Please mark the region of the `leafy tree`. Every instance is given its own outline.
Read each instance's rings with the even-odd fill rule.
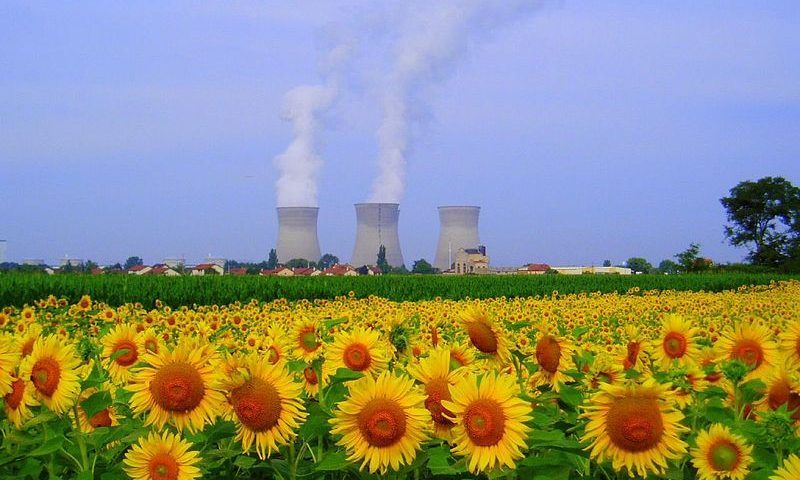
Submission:
[[[126,270],[131,268],[135,266],[143,265],[144,263],[142,259],[140,257],[136,256],[130,256],[126,261],[124,265],[124,267]]]
[[[96,268],[98,268],[98,264],[91,260],[87,260],[83,267],[85,272],[90,273]]]
[[[318,268],[323,270],[331,267],[339,263],[339,258],[333,254],[327,253],[320,258],[318,264]]]
[[[692,242],[686,250],[675,255],[674,256],[678,261],[680,271],[685,272],[693,271],[695,264],[699,257],[700,248],[700,244]]]
[[[305,268],[316,267],[316,262],[310,262],[309,260],[300,258],[301,259],[292,259],[285,263],[284,267],[291,268]]]
[[[645,258],[639,257],[630,257],[626,263],[627,267],[631,269],[635,273],[650,273],[653,267]]]
[[[276,250],[274,248],[270,250],[267,262],[266,263],[266,269],[274,269],[276,268],[278,264],[278,260]]]
[[[416,261],[413,264],[411,272],[418,274],[431,274],[436,273],[436,269],[434,269],[430,263],[423,258]]]
[[[377,260],[376,265],[385,273],[391,273],[391,268],[386,259],[386,249],[384,245],[380,245],[379,250],[377,254]]]
[[[777,266],[785,262],[795,254],[800,242],[800,189],[782,177],[764,177],[755,182],[749,181],[741,182],[730,190],[730,195],[719,200],[726,210],[729,224],[725,226],[725,234],[732,246],[746,246],[749,250],[748,258],[754,265]]]
[[[667,259],[663,259],[659,264],[658,269],[661,273],[668,274],[676,274],[679,269],[679,265],[674,261]]]
[[[603,261],[603,267],[610,267],[612,266],[612,262],[609,260],[607,259]]]

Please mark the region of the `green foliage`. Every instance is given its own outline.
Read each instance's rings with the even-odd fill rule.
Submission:
[[[143,265],[144,263],[142,259],[140,257],[136,256],[131,256],[126,260],[124,265],[124,269],[129,269],[135,266]]]
[[[694,271],[696,263],[699,258],[700,244],[692,242],[687,249],[673,256],[678,260],[679,271],[684,272],[689,272]]]
[[[374,295],[398,301],[432,300],[438,297],[449,299],[539,296],[550,295],[554,290],[563,295],[597,292],[617,292],[623,294],[634,289],[640,293],[655,290],[679,290],[716,292],[751,285],[765,285],[776,280],[787,280],[798,276],[773,273],[758,274],[736,273],[706,273],[680,276],[564,275],[442,276],[438,275],[420,276],[297,277],[291,278],[248,276],[229,276],[215,277],[193,276],[166,277],[129,275],[42,275],[10,274],[0,276],[0,304],[21,307],[53,294],[74,303],[87,293],[94,299],[114,306],[136,302],[152,307],[157,299],[170,307],[190,306],[194,304],[218,305],[254,299],[269,301],[280,298],[289,300],[312,299],[333,299],[353,292],[358,299]]]
[[[631,269],[635,273],[651,273],[653,267],[645,258],[641,257],[630,257],[626,262],[626,266]]]
[[[432,274],[437,272],[430,263],[423,258],[416,261],[413,264],[411,272],[418,274]]]
[[[276,250],[274,248],[270,250],[266,266],[264,267],[267,269],[274,269],[276,268],[278,264],[278,260]]]

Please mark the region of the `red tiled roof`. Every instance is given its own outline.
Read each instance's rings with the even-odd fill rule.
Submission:
[[[150,268],[148,266],[142,265],[136,265],[129,268],[128,271],[135,272],[140,271],[146,268]]]
[[[528,264],[526,270],[529,271],[546,271],[550,269],[550,266],[547,264]]]
[[[246,275],[247,273],[247,268],[241,267],[237,268],[233,268],[228,272],[232,275]]]
[[[296,268],[292,269],[293,273],[296,275],[307,276],[312,274],[315,270],[316,269],[312,268],[308,267],[309,268]]]

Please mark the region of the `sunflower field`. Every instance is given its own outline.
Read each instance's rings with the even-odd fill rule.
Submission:
[[[350,294],[329,299],[252,301],[173,308],[159,301],[111,306],[87,295],[73,301],[53,296],[25,305],[0,309],[1,478],[156,479],[232,478],[327,479],[382,478],[620,479],[625,478],[799,480],[800,471],[800,280],[787,280],[717,292],[631,289],[624,293],[553,293],[536,297],[401,301]]]

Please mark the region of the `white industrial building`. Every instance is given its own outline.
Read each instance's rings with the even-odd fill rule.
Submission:
[[[293,259],[303,259],[315,262],[321,258],[321,253],[317,231],[317,226],[319,207],[278,207],[278,237],[276,252],[279,263],[285,263]]]
[[[353,266],[372,265],[377,264],[377,257],[380,246],[384,246],[386,251],[386,261],[390,266],[397,267],[404,265],[403,255],[401,251],[398,231],[399,207],[398,203],[360,203],[355,205],[357,220],[357,227],[355,247],[351,262]]]
[[[476,206],[440,206],[438,210],[440,219],[440,233],[433,266],[443,272],[453,268],[457,251],[462,249],[467,250],[476,248],[480,243],[478,226],[480,207]]]

